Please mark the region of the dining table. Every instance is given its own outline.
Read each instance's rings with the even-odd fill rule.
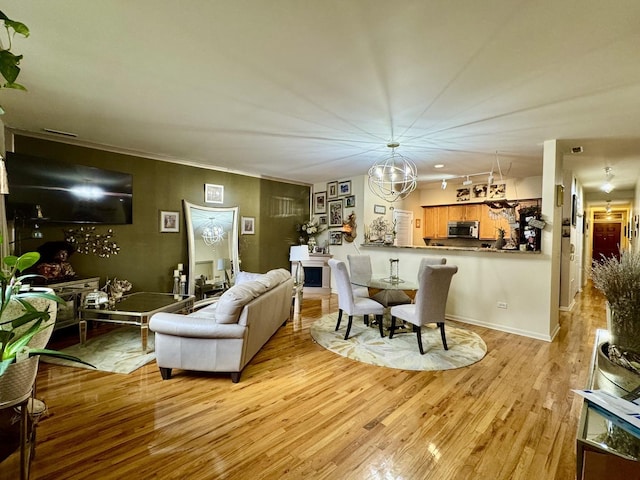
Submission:
[[[418,288],[418,283],[402,279],[394,276],[374,275],[370,277],[365,275],[356,275],[351,278],[351,284],[368,288],[369,297],[377,301],[385,307],[390,307],[396,305],[411,303],[413,302]]]

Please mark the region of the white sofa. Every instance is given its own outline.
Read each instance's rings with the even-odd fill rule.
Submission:
[[[276,269],[263,274],[251,274],[240,272],[235,284],[221,296],[218,302],[187,315],[167,313],[158,313],[151,318],[149,328],[155,332],[155,344],[156,358],[163,380],[171,378],[172,369],[230,373],[233,382],[237,384],[243,369],[277,330],[281,326],[285,324],[290,315],[293,290],[293,280],[289,271],[282,269]]]

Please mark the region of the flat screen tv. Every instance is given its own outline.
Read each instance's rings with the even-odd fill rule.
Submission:
[[[44,222],[106,224],[132,224],[132,178],[131,174],[14,153],[8,151],[6,161],[10,193],[6,197],[7,219],[36,219],[40,210]]]

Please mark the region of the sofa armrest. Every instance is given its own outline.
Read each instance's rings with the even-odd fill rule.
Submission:
[[[161,334],[184,337],[199,338],[243,338],[246,327],[236,324],[217,324],[212,316],[198,316],[197,313],[186,316],[179,314],[161,312],[154,315],[150,320],[149,328],[153,331]]]

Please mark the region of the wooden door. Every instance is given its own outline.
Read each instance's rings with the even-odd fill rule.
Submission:
[[[592,259],[596,261],[600,260],[602,256],[607,257],[614,257],[619,258],[619,249],[621,241],[621,233],[622,227],[621,223],[606,222],[608,223],[594,223],[593,242],[593,249]]]

